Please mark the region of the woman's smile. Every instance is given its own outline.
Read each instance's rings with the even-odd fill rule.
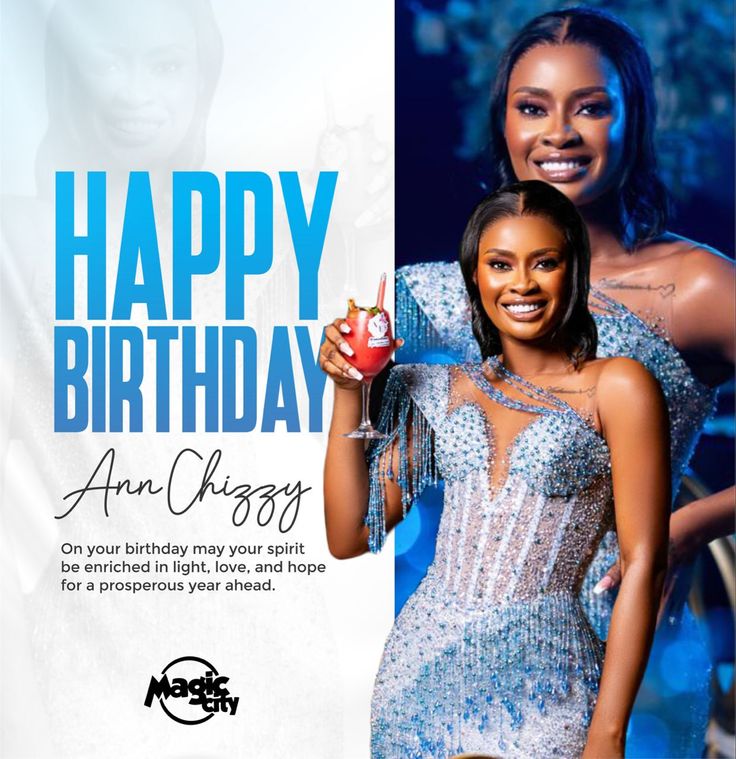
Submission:
[[[563,183],[576,181],[584,176],[587,172],[592,160],[591,155],[580,154],[574,155],[555,151],[536,157],[532,156],[533,163],[538,167],[540,178],[550,183]]]
[[[532,321],[540,319],[547,304],[547,301],[543,299],[524,299],[506,303],[502,301],[501,305],[513,318],[519,321]]]

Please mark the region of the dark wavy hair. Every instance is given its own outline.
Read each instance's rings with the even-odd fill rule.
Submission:
[[[472,329],[484,358],[501,353],[501,344],[498,330],[484,310],[475,276],[478,265],[480,238],[486,229],[501,219],[513,217],[536,216],[545,218],[562,232],[565,239],[567,306],[561,319],[550,336],[550,341],[564,352],[576,368],[584,361],[595,357],[597,346],[597,328],[587,306],[589,288],[590,248],[586,226],[574,205],[566,196],[545,182],[533,180],[511,184],[485,197],[474,210],[465,228],[460,247],[460,264],[470,301],[472,314]]]
[[[495,186],[503,185],[516,180],[508,153],[504,132],[508,84],[513,68],[522,56],[531,49],[540,45],[584,44],[594,48],[614,65],[621,79],[625,106],[626,122],[623,153],[625,164],[617,190],[619,224],[616,233],[629,250],[663,233],[670,213],[667,190],[658,175],[654,142],[656,103],[650,60],[641,40],[629,26],[612,15],[602,10],[581,6],[546,13],[531,20],[509,44],[500,60],[491,96],[490,115],[490,144]]]

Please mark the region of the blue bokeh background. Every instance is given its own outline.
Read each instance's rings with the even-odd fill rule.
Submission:
[[[564,5],[544,0],[423,0],[397,0],[396,13],[396,266],[422,261],[454,259],[465,223],[473,207],[487,190],[487,107],[496,59],[514,34],[532,17]],[[734,256],[734,211],[733,4],[728,0],[614,0],[594,1],[587,5],[604,7],[626,21],[642,36],[653,63],[659,111],[657,141],[660,170],[673,199],[674,213],[668,229]],[[396,610],[397,614],[422,578],[433,556],[435,536],[442,509],[442,485],[428,490],[396,531]],[[717,687],[726,692],[733,682],[733,618],[715,563],[705,551],[698,566],[706,606],[701,620],[715,667]],[[717,416],[709,424],[692,461],[691,470],[711,491],[732,485],[734,450],[734,382],[720,390]],[[688,650],[672,649],[666,659],[672,666],[662,673],[662,689],[671,695],[688,689]],[[667,742],[666,727],[654,715],[638,715],[650,740],[643,756],[663,756]]]

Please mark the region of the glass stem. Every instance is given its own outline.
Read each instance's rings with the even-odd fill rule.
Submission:
[[[372,428],[371,421],[369,415],[369,408],[370,390],[372,379],[367,379],[362,386],[362,416],[360,425],[360,429]]]

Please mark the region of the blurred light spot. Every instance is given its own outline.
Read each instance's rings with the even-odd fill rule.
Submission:
[[[718,664],[716,670],[717,678],[722,692],[727,693],[730,689],[732,685],[734,677],[734,664],[730,662]]]
[[[695,642],[678,641],[670,644],[666,647],[659,663],[659,673],[662,681],[674,691],[679,693],[699,689],[702,653],[702,646]],[[702,666],[708,666],[707,662],[702,662]]]
[[[414,26],[414,38],[416,47],[419,53],[425,55],[441,55],[446,53],[448,49],[448,42],[445,23],[440,15],[421,10],[417,13]]]
[[[664,757],[669,756],[669,731],[665,722],[650,714],[634,712],[630,720],[627,735],[627,746],[626,757],[632,759],[637,759],[641,757]],[[632,733],[636,733],[637,737],[636,747],[628,746],[628,740]]]
[[[477,12],[476,8],[470,3],[465,0],[450,0],[446,7],[447,14],[457,20],[466,21],[473,19]]]

